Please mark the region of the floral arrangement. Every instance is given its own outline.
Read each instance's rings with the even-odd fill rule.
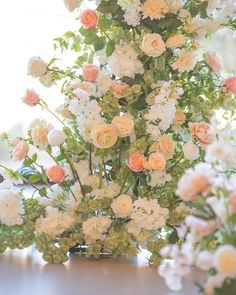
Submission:
[[[48,64],[39,57],[30,58],[27,72],[48,88],[59,83],[66,101],[55,112],[51,111],[45,101],[32,88],[26,91],[22,101],[31,107],[38,106],[47,111],[60,121],[62,128],[57,130],[45,120],[37,119],[31,124],[26,138],[11,139],[5,132],[0,137],[9,144],[13,160],[22,162],[23,169],[13,170],[1,164],[1,173],[5,179],[0,188],[0,250],[4,251],[7,247],[23,249],[34,243],[47,262],[62,263],[68,259],[67,253],[71,247],[86,245],[86,255],[97,257],[103,252],[113,256],[138,254],[141,247],[148,249],[152,254],[149,262],[158,263],[161,258],[159,250],[169,242],[176,243],[179,239],[176,228],[182,224],[189,210],[175,193],[178,180],[185,170],[201,160],[207,146],[215,141],[216,135],[209,122],[214,110],[222,107],[229,110],[235,107],[236,77],[223,78],[219,75],[223,68],[220,57],[215,53],[202,53],[200,41],[222,27],[236,28],[232,15],[233,1],[134,0],[98,1],[94,10],[77,0],[64,0],[69,11],[78,10],[80,27],[75,31],[69,31],[54,40],[54,49],[61,58],[54,57]],[[65,53],[75,51],[77,56],[73,64],[65,69],[61,68],[60,61]],[[45,167],[39,162],[38,151],[48,154],[54,161],[54,166]],[[24,197],[24,190],[14,186],[23,183],[31,185],[35,189],[31,198]]]
[[[191,214],[186,218],[186,225],[179,229],[184,240],[183,244],[177,245],[168,245],[161,249],[163,257],[172,260],[166,260],[159,268],[160,275],[165,278],[167,285],[171,288],[177,291],[181,289],[181,278],[191,272],[191,267],[195,266],[202,270],[207,278],[202,286],[199,282],[199,286],[202,292],[207,295],[222,294],[233,295],[236,291],[236,237],[235,233],[236,227],[236,178],[235,171],[236,165],[235,122],[235,118],[231,118],[230,123],[224,123],[223,118],[212,122],[218,130],[216,140],[207,148],[204,163],[199,163],[193,168],[188,169],[179,181],[177,193],[181,199],[187,201],[190,205]]]

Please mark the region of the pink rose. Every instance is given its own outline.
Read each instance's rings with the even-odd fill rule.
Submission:
[[[86,9],[88,10],[84,10],[80,15],[80,19],[81,23],[85,29],[92,28],[96,28],[97,25],[99,20],[99,17],[96,11],[94,10]]]
[[[13,149],[12,154],[12,156],[13,160],[18,161],[19,161],[23,160],[26,156],[29,150],[29,147],[26,141],[22,139],[18,138],[14,140],[13,140],[11,144]]]
[[[223,70],[223,66],[221,58],[216,52],[208,52],[206,57],[206,61],[209,67],[216,73],[217,73]]]
[[[140,172],[144,169],[144,165],[146,161],[146,160],[144,156],[141,152],[136,152],[132,154],[129,157],[128,162],[128,166],[132,171],[136,172]]]
[[[236,94],[236,76],[234,76],[232,77],[228,79],[227,78],[226,85],[226,89],[230,92],[234,94]]]
[[[96,65],[90,64],[86,64],[88,65],[84,65],[83,69],[83,73],[82,75],[84,80],[87,81],[93,82],[96,81],[97,78],[99,74],[99,69]]]
[[[55,165],[55,166],[50,167],[47,171],[46,173],[49,180],[54,183],[58,183],[58,184],[62,182],[63,182],[63,181],[65,177],[65,173],[64,169],[60,166],[59,165]]]
[[[197,140],[201,146],[202,149],[204,149],[215,140],[215,133],[213,129],[210,124],[203,122],[199,122],[201,123],[189,123],[189,127],[191,136]]]
[[[114,81],[111,86],[110,89],[110,90],[117,99],[119,99],[123,98],[125,93],[129,87],[130,86],[124,83],[119,83]]]
[[[230,200],[231,206],[232,208],[234,213],[236,213],[236,193],[234,193],[230,196]]]
[[[35,106],[39,103],[40,99],[38,94],[32,89],[27,89],[25,95],[22,99],[23,102],[29,106]]]

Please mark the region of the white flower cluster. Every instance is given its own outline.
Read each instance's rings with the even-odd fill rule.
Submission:
[[[173,123],[175,117],[176,111],[176,100],[180,98],[181,95],[183,95],[183,88],[173,86],[173,81],[166,82],[161,80],[155,87],[154,91],[148,95],[146,99],[147,103],[151,106],[148,112],[144,116],[147,121],[148,121],[148,125],[147,132],[151,135],[152,139],[156,140],[158,134],[160,134],[159,128],[162,131],[166,131]],[[158,129],[156,126],[158,123]]]
[[[19,191],[15,188],[14,188],[12,184],[7,181],[5,181],[1,184],[0,189],[0,222],[8,226],[19,225],[23,223],[22,214],[24,214],[23,202],[23,198]]]
[[[108,61],[108,66],[110,70],[111,74],[112,74],[120,78],[125,77],[135,78],[136,73],[137,74],[143,74],[144,70],[142,62],[138,60],[136,51],[134,50],[132,46],[128,44],[121,40],[120,44],[117,44],[113,53],[109,58]]]
[[[101,113],[101,109],[98,105],[97,101],[95,100],[90,100],[90,97],[88,93],[82,90],[78,91],[78,98],[71,100],[68,101],[69,107],[68,107],[71,113],[76,116],[77,120],[78,127],[82,134],[85,140],[88,141],[89,139],[89,134],[92,128],[97,125],[103,123],[103,120],[100,114]]]
[[[167,218],[169,213],[168,209],[160,207],[156,199],[152,199],[148,200],[145,196],[145,198],[140,198],[133,203],[133,210],[131,214],[131,218],[132,220],[139,228],[150,231],[152,230],[156,230],[164,226],[165,226]]]
[[[140,11],[140,0],[118,0],[118,5],[120,5],[122,9],[125,13],[124,14],[124,18],[127,24],[131,26],[136,26],[140,24],[140,18],[141,20]]]
[[[100,240],[102,241],[106,238],[106,234],[112,222],[109,217],[97,216],[96,217],[92,217],[83,222],[82,229],[85,236],[85,240],[87,245],[93,244],[96,240]]]
[[[75,220],[76,219],[67,212],[62,212],[57,209],[50,206],[49,206],[47,207],[46,208],[46,216],[44,217],[40,217],[36,222],[36,231],[39,233],[45,233],[49,235],[50,237],[55,238],[67,230],[74,224]]]
[[[167,173],[165,172],[167,171],[149,171],[148,178],[150,178],[149,182],[147,183],[152,187],[156,187],[164,185],[166,182],[170,182],[172,179],[171,175]]]

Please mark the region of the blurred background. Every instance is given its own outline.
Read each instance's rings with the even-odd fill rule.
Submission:
[[[0,54],[0,61],[1,69],[0,73],[1,89],[0,128],[0,133],[5,131],[10,132],[12,136],[17,135],[23,135],[34,118],[45,118],[49,120],[53,123],[53,118],[41,111],[40,107],[29,108],[20,101],[24,94],[26,88],[33,88],[40,94],[42,98],[46,99],[51,109],[55,109],[59,104],[63,102],[59,87],[45,88],[36,80],[27,75],[27,64],[30,57],[37,55],[41,57],[48,62],[54,55],[52,39],[61,35],[66,31],[76,29],[79,23],[75,21],[76,14],[72,14],[66,9],[62,0],[22,0],[18,1],[1,1],[0,20],[1,41]],[[229,72],[235,71],[235,67],[236,38],[230,30],[224,29],[216,34],[212,40],[206,42],[207,49],[216,51],[222,56],[226,70]],[[6,147],[0,144],[0,162],[5,159],[7,154]]]

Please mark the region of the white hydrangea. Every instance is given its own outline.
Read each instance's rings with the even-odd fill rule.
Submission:
[[[148,230],[155,230],[164,226],[165,226],[167,218],[168,218],[169,210],[165,208],[160,207],[156,199],[152,199],[148,200],[145,196],[145,198],[140,198],[133,203],[134,208],[132,213],[131,214],[131,218],[135,223],[137,226],[143,229]]]
[[[59,235],[60,235],[71,227],[75,222],[75,217],[71,216],[68,212],[62,212],[57,209],[50,206],[46,207],[46,216],[44,217],[40,217],[36,222],[36,231],[39,233],[45,233],[49,235],[50,237],[55,238]]]
[[[15,188],[14,188],[12,184],[7,181],[6,181],[1,184],[0,189],[0,222],[8,226],[20,225],[23,223],[22,214],[24,214],[23,199],[23,198],[19,191]]]
[[[150,135],[150,139],[153,141],[157,141],[159,138],[161,134],[161,132],[159,126],[151,124],[148,124],[147,127],[146,131],[148,131],[146,132]]]
[[[97,97],[101,97],[107,93],[107,92],[110,88],[112,84],[112,81],[110,77],[111,76],[106,73],[102,72],[100,72],[98,77],[96,81],[96,85],[97,84],[95,96]]]
[[[101,240],[101,241],[105,240],[107,232],[112,222],[110,218],[109,217],[99,216],[95,216],[97,217],[92,217],[83,222],[82,227],[83,232],[85,236],[85,240],[87,245],[88,245],[92,244],[96,242],[96,240]]]
[[[112,202],[111,207],[116,216],[122,218],[128,217],[132,211],[133,207],[133,204],[132,199],[129,195],[122,194],[124,195],[121,195]]]
[[[141,243],[145,243],[151,235],[152,233],[150,231],[146,231],[146,230],[140,228],[135,222],[131,220],[127,225],[127,232],[132,235],[133,235],[135,239]]]
[[[228,142],[222,141],[215,141],[215,142],[207,147],[205,158],[206,162],[210,163],[214,163],[219,165],[221,169],[225,169],[232,168],[236,167],[236,147]]]
[[[99,189],[99,188],[94,189],[92,193],[93,194],[95,195],[97,199],[108,198],[114,198],[119,195],[121,188],[118,184],[113,183],[104,187]]]
[[[120,44],[117,44],[113,53],[109,58],[108,61],[108,65],[110,70],[112,74],[120,78],[125,77],[127,77],[134,78],[136,74],[143,74],[144,70],[142,62],[138,60],[136,51],[135,51],[131,45],[126,43],[123,41],[121,41]]]
[[[79,130],[80,130],[83,136],[86,141],[89,141],[89,136],[91,129],[92,131],[93,126],[103,123],[104,119],[100,116],[101,109],[98,104],[96,100],[90,100],[89,94],[83,90],[79,90],[78,93],[78,97],[77,99],[69,100],[68,102],[69,106],[68,108],[72,114],[76,116]]]
[[[170,182],[172,179],[171,175],[166,173],[165,171],[150,171],[147,177],[151,179],[148,181],[148,185],[152,186],[150,187],[155,187],[164,185],[166,182]]]
[[[153,140],[158,137],[158,128],[162,131],[166,131],[172,124],[174,120],[176,112],[176,102],[183,94],[183,89],[179,87],[176,87],[172,81],[167,82],[163,81],[159,81],[156,85],[153,86],[154,90],[148,95],[146,99],[150,107],[148,112],[143,117],[150,123],[147,126],[147,132],[152,135]],[[154,126],[151,122],[155,123]]]
[[[118,0],[117,4],[120,6],[125,13],[124,14],[124,19],[128,25],[132,26],[136,26],[140,24],[141,15],[140,14],[140,0],[128,0],[130,1],[124,0]]]

